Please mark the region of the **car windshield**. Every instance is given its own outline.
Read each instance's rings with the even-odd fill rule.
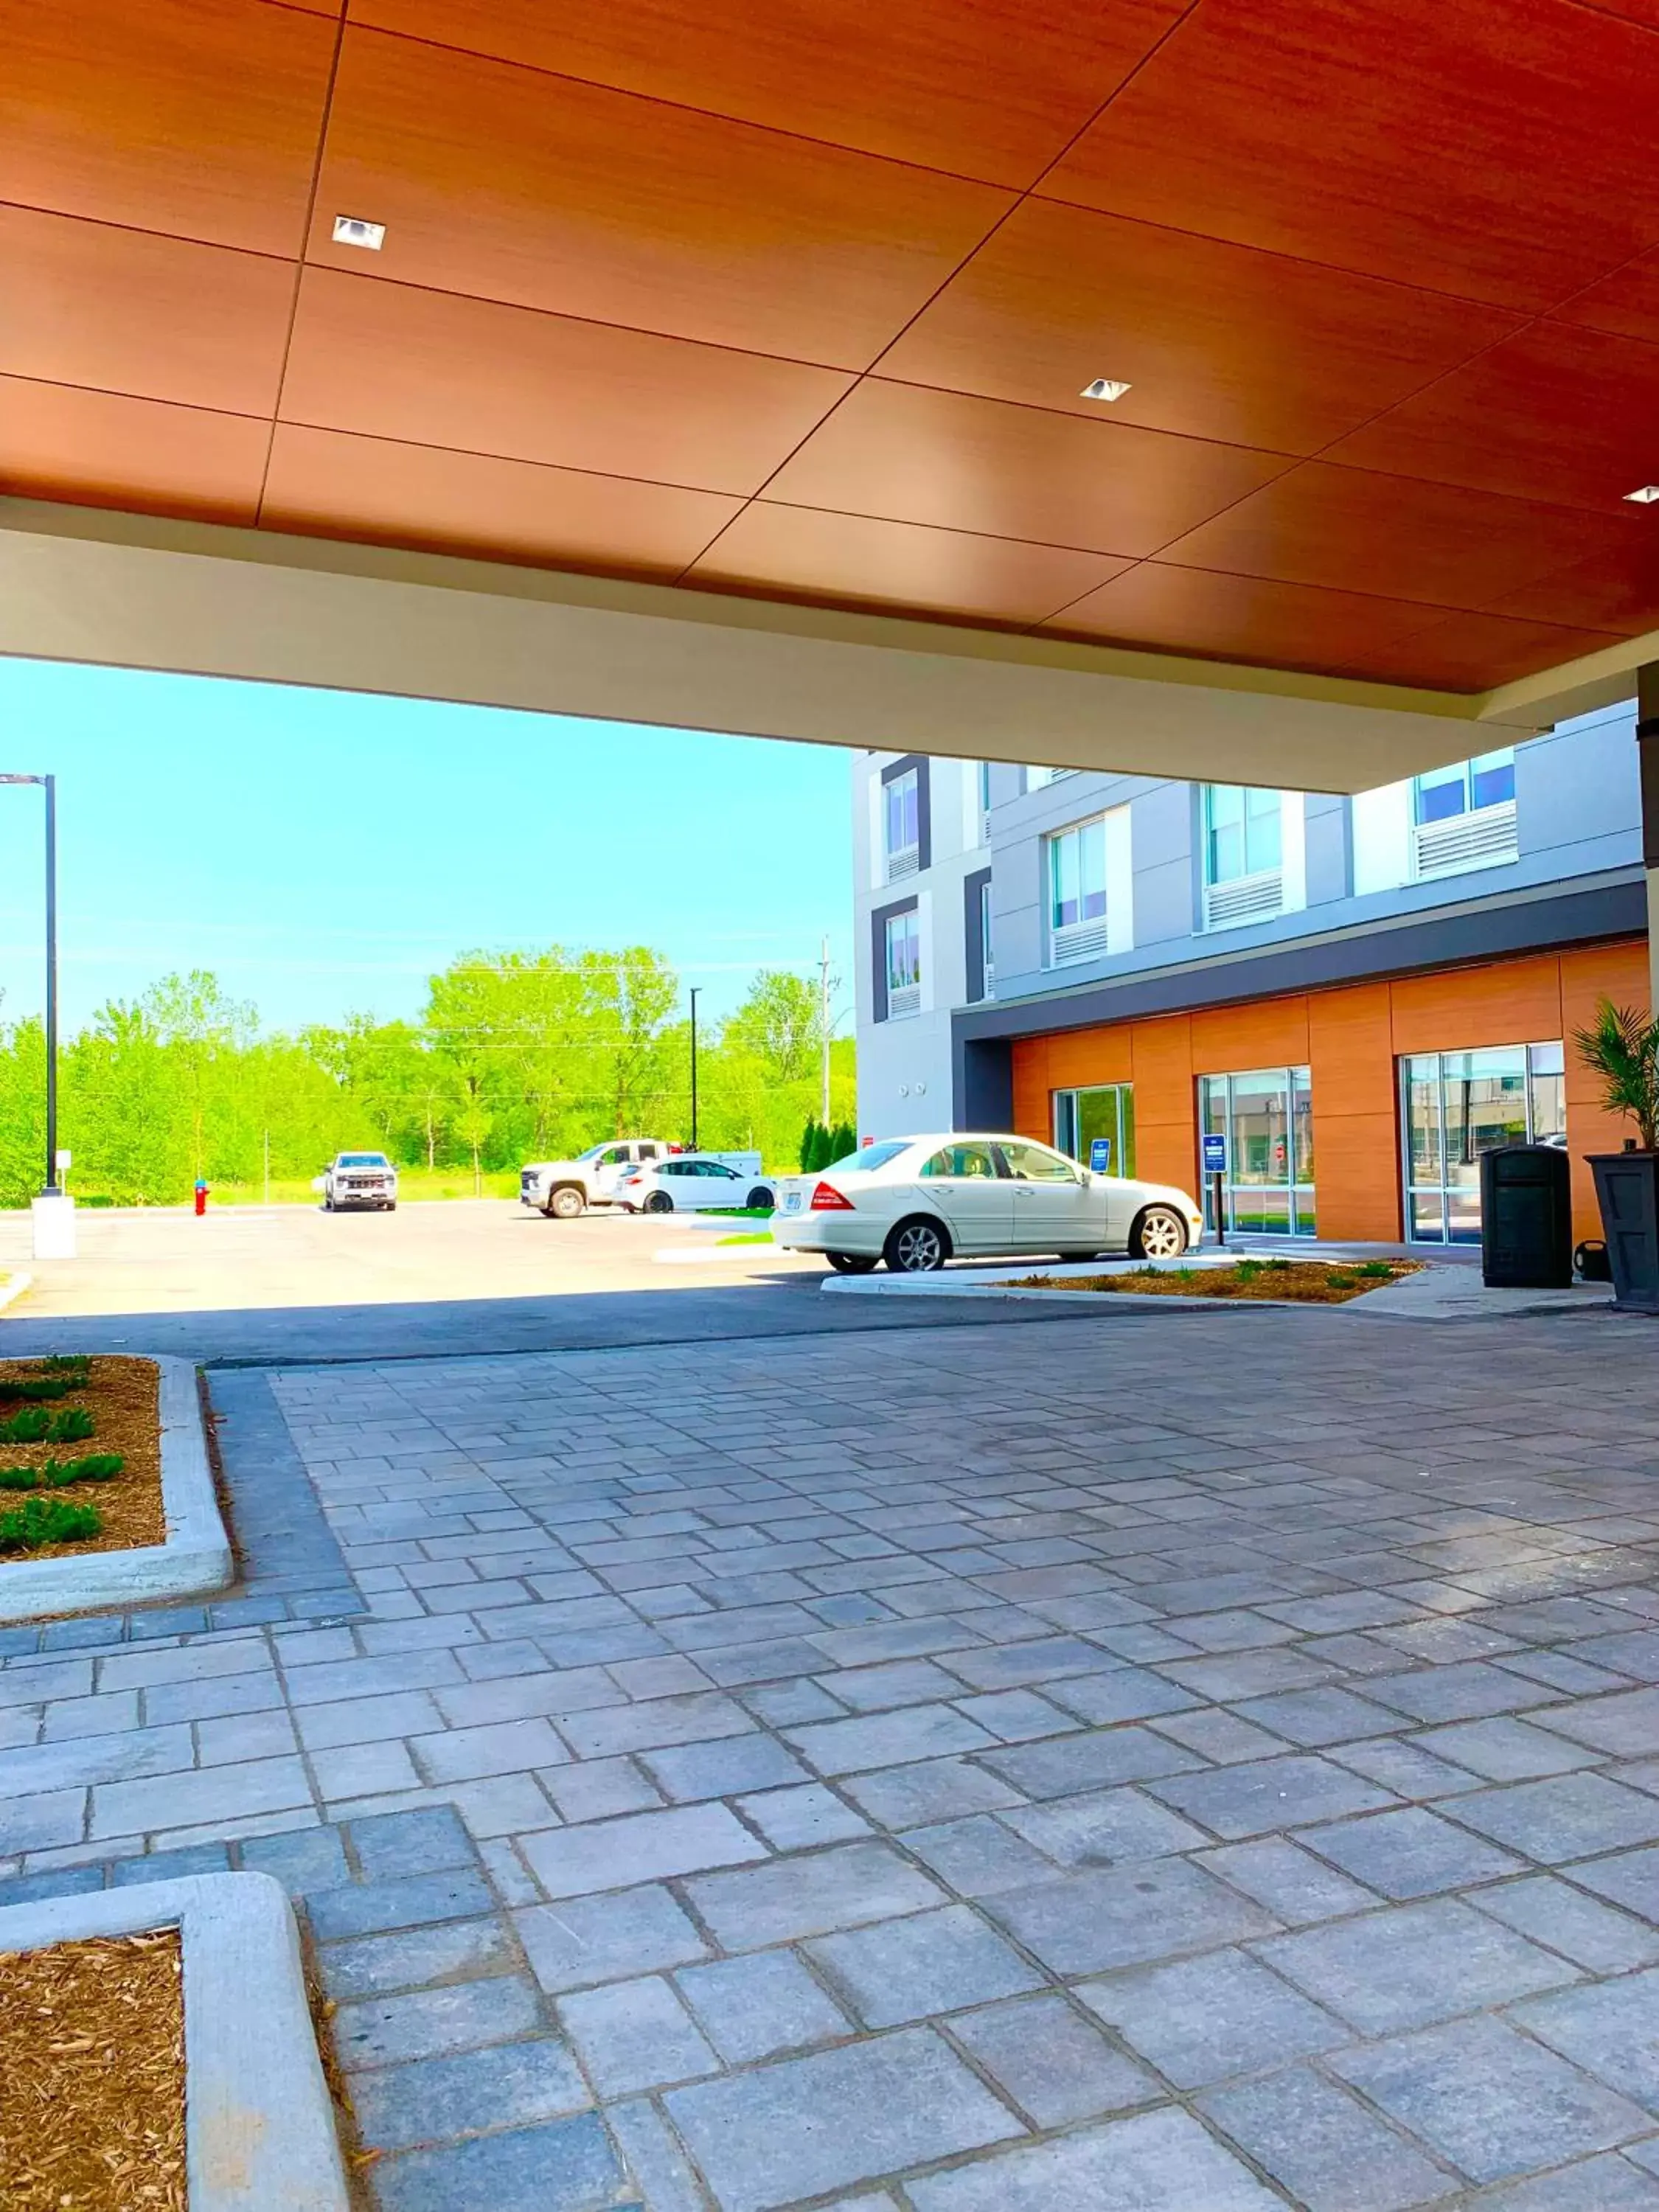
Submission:
[[[338,1164],[343,1168],[371,1168],[386,1169],[389,1164],[385,1154],[378,1152],[354,1152],[340,1155]]]
[[[611,1149],[612,1139],[590,1146],[585,1151],[574,1156],[575,1164],[597,1160],[603,1154]]]
[[[911,1149],[912,1140],[890,1140],[866,1146],[859,1151],[831,1164],[831,1171],[839,1176],[852,1172],[867,1172],[881,1167]]]

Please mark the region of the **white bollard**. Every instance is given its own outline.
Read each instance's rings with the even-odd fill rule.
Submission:
[[[73,1260],[76,1255],[76,1231],[74,1199],[66,1194],[38,1196],[32,1201],[33,1256],[37,1260]]]

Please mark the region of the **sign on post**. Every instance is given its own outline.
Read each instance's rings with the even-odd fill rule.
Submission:
[[[1091,1140],[1089,1166],[1093,1172],[1106,1174],[1110,1172],[1112,1141],[1109,1136],[1094,1138]]]
[[[1225,1176],[1228,1171],[1228,1152],[1227,1139],[1224,1133],[1203,1133],[1200,1139],[1202,1170],[1204,1174]]]

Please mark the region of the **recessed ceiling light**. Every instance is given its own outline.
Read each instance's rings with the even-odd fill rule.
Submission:
[[[1647,504],[1659,502],[1659,484],[1646,484],[1623,496],[1626,501],[1632,503]]]
[[[1084,387],[1079,396],[1113,404],[1122,398],[1132,387],[1129,382],[1101,378],[1094,380]]]
[[[333,242],[378,252],[382,248],[385,234],[385,224],[340,214],[335,217],[332,228]]]

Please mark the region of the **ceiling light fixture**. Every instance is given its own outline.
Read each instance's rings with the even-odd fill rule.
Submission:
[[[379,252],[384,245],[385,224],[339,214],[333,219],[332,239],[335,243]]]
[[[1648,484],[1638,488],[1624,496],[1626,501],[1639,504],[1649,504],[1659,502],[1659,484]]]
[[[1129,382],[1101,378],[1094,380],[1084,387],[1079,396],[1103,402],[1114,403],[1121,398],[1132,387]]]

